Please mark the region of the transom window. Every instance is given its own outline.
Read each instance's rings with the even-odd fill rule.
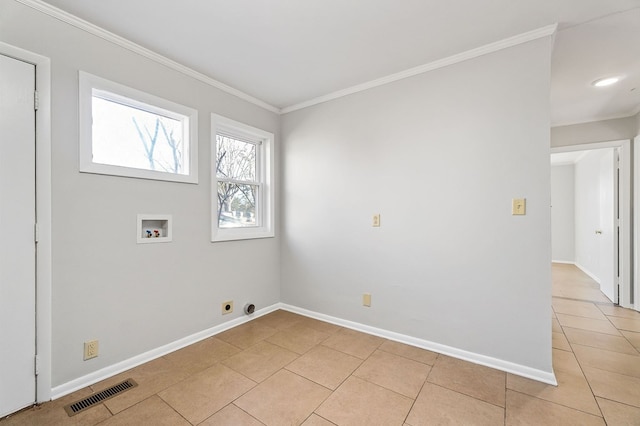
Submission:
[[[197,111],[193,109],[148,94],[80,71],[80,118],[81,134],[80,157],[80,171],[83,172],[192,183],[197,183]]]
[[[273,236],[273,191],[272,187],[273,173],[272,161],[273,155],[273,134],[212,114],[212,132],[214,139],[212,145],[214,170],[212,176],[216,193],[213,197],[212,241],[218,241],[269,237]]]

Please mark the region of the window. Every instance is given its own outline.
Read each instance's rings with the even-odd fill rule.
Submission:
[[[220,241],[270,237],[274,236],[274,224],[273,163],[273,151],[274,135],[269,133],[217,115],[212,114],[212,191],[216,193],[212,197],[212,241]]]
[[[192,183],[197,183],[197,111],[192,109],[122,85],[103,79],[81,71],[79,75],[80,90],[80,172]]]

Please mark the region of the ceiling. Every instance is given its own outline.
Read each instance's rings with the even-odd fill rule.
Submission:
[[[572,151],[568,152],[552,153],[550,157],[550,163],[553,167],[553,165],[567,165],[576,163],[585,156],[588,151],[581,150],[583,151]]]
[[[214,0],[202,1],[134,0],[85,1],[71,0],[46,0],[50,4],[280,109],[293,107],[304,102],[546,26],[559,23],[552,64],[551,112],[553,125],[567,124],[634,115],[640,106],[640,0],[431,0]],[[600,77],[612,74],[625,76],[619,85],[597,90],[589,84]]]

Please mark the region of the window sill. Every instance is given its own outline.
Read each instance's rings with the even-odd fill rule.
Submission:
[[[194,174],[188,175],[184,175],[164,172],[147,170],[130,168],[126,167],[93,163],[87,163],[85,164],[81,164],[79,170],[82,173],[86,173],[113,176],[131,178],[165,181],[192,184],[198,184],[198,176]]]
[[[248,240],[268,238],[275,238],[275,233],[271,230],[266,230],[263,228],[259,228],[255,229],[217,229],[215,230],[211,240],[213,242],[235,241],[242,240]]]

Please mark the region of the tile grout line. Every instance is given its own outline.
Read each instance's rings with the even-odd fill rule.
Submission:
[[[505,373],[504,378],[504,413],[503,426],[506,426],[507,420],[507,388],[508,374],[510,373]]]
[[[527,397],[533,398],[543,402],[548,403],[574,411],[575,411],[595,417],[598,417],[604,420],[604,416],[591,413],[587,412],[583,410],[572,407],[553,401],[548,400],[535,396],[513,389],[508,389],[511,391]],[[596,404],[600,412],[601,411],[596,399]],[[595,401],[595,395],[593,395],[594,399]],[[606,424],[606,419],[605,422]]]
[[[407,421],[416,403],[418,398],[422,392],[425,386],[428,382],[428,378],[431,373],[432,369],[433,371],[433,366],[431,366],[429,373],[422,384],[421,387],[411,405],[403,421],[403,424],[407,424],[411,426]],[[437,356],[436,359],[437,361]],[[435,365],[435,360],[434,363]]]
[[[266,426],[265,423],[264,423],[236,404],[234,403],[242,396],[240,396],[219,410],[215,413],[214,413],[206,419],[205,420],[205,421],[226,407],[230,405],[232,405],[243,412],[249,416],[253,419],[254,419],[261,424]]]
[[[600,406],[597,401],[595,393],[581,363],[576,354],[572,343],[568,339],[564,330],[564,328],[561,324],[561,326],[563,333],[567,339],[572,350],[572,353],[589,388],[591,395],[597,406],[600,413],[600,417],[602,417],[606,424],[606,420],[604,420],[604,415]],[[581,409],[577,411],[582,411]]]
[[[432,367],[433,365],[411,358],[408,357],[403,355],[392,352],[388,350],[382,349],[379,347],[375,350],[379,350],[388,354],[394,355],[411,361],[417,362],[422,364],[427,365]],[[430,351],[426,349],[420,349],[422,350],[433,353],[437,355],[439,355],[438,354],[432,351]],[[394,341],[389,341],[392,342]]]

